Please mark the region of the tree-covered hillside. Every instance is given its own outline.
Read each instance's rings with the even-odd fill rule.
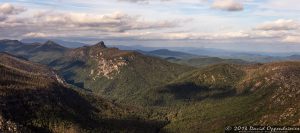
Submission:
[[[72,133],[77,132],[124,132],[157,132],[166,122],[154,119],[148,119],[152,114],[152,112],[139,108],[120,105],[109,101],[93,94],[74,90],[62,79],[50,69],[40,65],[23,60],[5,53],[0,53],[0,75],[0,132],[68,132]]]

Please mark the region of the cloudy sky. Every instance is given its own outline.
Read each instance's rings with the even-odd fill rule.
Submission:
[[[108,40],[111,44],[141,45],[163,47],[207,47],[249,51],[300,52],[300,9],[298,5],[299,0],[46,0],[0,0],[0,39],[48,38],[55,38],[87,42],[92,42],[98,40]]]

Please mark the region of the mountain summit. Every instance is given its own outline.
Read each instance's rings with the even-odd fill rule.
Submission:
[[[64,47],[60,45],[53,41],[49,40],[47,41],[41,46],[46,47],[57,48],[62,49],[66,49]]]
[[[49,40],[45,42],[44,45],[59,45],[53,41]]]
[[[107,48],[107,47],[103,41],[101,41],[96,44],[94,45],[97,47],[103,48]]]
[[[34,47],[34,51],[38,52],[39,51],[58,51],[62,52],[66,50],[66,48],[60,45],[53,41],[49,40],[48,41],[41,45],[35,48]]]

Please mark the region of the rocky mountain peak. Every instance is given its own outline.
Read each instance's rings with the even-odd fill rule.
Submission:
[[[53,45],[59,45],[53,41],[49,40],[45,42],[44,45],[52,46]]]
[[[61,45],[56,43],[56,42],[49,40],[48,41],[36,48],[35,50],[45,50],[43,51],[47,50],[45,51],[54,50],[62,51],[66,50],[66,48],[62,46]]]
[[[107,48],[107,47],[103,41],[101,41],[96,44],[94,45],[97,47],[103,48]]]

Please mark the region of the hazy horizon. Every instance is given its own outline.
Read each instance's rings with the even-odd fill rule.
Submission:
[[[253,43],[239,41],[237,42],[231,42],[228,44],[221,43],[215,42],[214,43],[210,42],[201,42],[198,40],[116,40],[110,39],[112,40],[102,39],[95,39],[91,41],[83,41],[71,39],[70,40],[66,39],[56,38],[26,38],[19,40],[27,43],[31,43],[38,42],[43,43],[47,41],[47,40],[73,42],[79,43],[83,43],[87,45],[93,45],[99,42],[100,41],[104,41],[106,45],[111,46],[128,46],[134,48],[136,47],[137,49],[141,47],[157,49],[165,49],[181,51],[186,51],[179,49],[197,48],[218,49],[228,51],[238,52],[255,53],[255,52],[260,53],[300,53],[300,48],[299,46],[294,44],[292,45],[270,44],[271,43],[262,44],[261,43],[259,48]]]

